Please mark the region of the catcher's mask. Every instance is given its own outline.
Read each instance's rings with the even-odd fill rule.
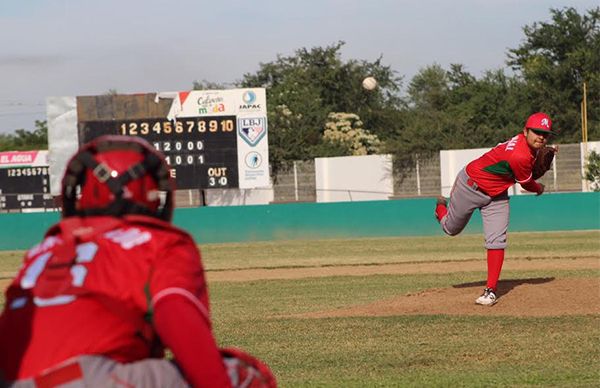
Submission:
[[[69,161],[62,182],[62,217],[104,215],[120,216],[127,214],[136,214],[152,216],[169,222],[172,216],[174,183],[169,173],[169,169],[164,157],[143,139],[128,136],[106,135],[97,138],[83,146]]]

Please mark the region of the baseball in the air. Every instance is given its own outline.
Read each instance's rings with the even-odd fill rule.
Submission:
[[[374,77],[370,76],[363,79],[362,84],[363,88],[367,90],[374,90],[377,86],[377,81]]]

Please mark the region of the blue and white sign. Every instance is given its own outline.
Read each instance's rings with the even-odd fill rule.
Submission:
[[[214,90],[197,90],[186,92],[166,93],[165,97],[169,97],[174,99],[168,118],[176,121],[191,117],[208,117],[215,120],[219,116],[235,116],[235,122],[237,142],[237,157],[239,188],[243,189],[270,186],[268,155],[268,132],[267,115],[266,92],[264,88],[248,88],[244,89]],[[212,129],[208,126],[207,132]],[[220,131],[222,127],[215,130]]]

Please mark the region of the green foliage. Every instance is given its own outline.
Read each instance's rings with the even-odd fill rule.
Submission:
[[[47,138],[48,132],[47,121],[43,121],[35,120],[35,131],[28,131],[24,129],[17,129],[14,134],[0,134],[0,151],[11,151],[34,150],[44,150],[48,149],[48,142]]]
[[[585,173],[584,178],[591,183],[592,189],[597,192],[600,191],[600,154],[592,150],[588,155],[585,167]]]
[[[521,74],[527,86],[527,100],[530,110],[539,110],[547,112],[554,120],[555,126],[561,133],[561,142],[580,142],[579,130],[580,126],[580,103],[583,98],[582,84],[586,81],[589,92],[587,100],[597,102],[588,106],[588,116],[589,136],[598,138],[600,134],[600,98],[600,7],[595,7],[582,16],[573,8],[551,9],[552,22],[537,22],[523,28],[526,40],[518,48],[509,50],[509,65]]]
[[[239,87],[267,87],[267,97],[270,108],[268,113],[269,127],[270,161],[274,175],[287,163],[297,160],[306,160],[339,152],[343,152],[343,148],[333,146],[323,139],[324,130],[328,115],[332,112],[347,112],[356,114],[361,117],[365,128],[370,128],[378,137],[390,137],[390,128],[398,127],[394,114],[402,105],[402,101],[398,96],[401,81],[389,67],[382,65],[381,57],[373,62],[352,60],[342,61],[340,51],[345,42],[339,42],[330,46],[298,49],[292,56],[278,56],[275,61],[262,64],[256,74],[245,74],[243,80],[239,83]],[[363,78],[369,75],[374,76],[378,81],[379,87],[373,91],[366,91],[360,86]],[[285,117],[280,116],[287,111]]]
[[[579,142],[580,108],[583,81],[588,84],[588,135],[591,139],[600,137],[600,97],[600,25],[600,8],[591,9],[581,16],[574,8],[551,9],[552,20],[548,22],[537,22],[523,28],[524,40],[518,48],[509,50],[508,64],[517,74],[508,76],[504,69],[485,72],[479,79],[467,72],[462,64],[452,64],[448,70],[435,63],[424,68],[408,82],[406,96],[400,97],[402,79],[379,59],[374,62],[341,59],[340,51],[345,42],[339,42],[330,46],[298,50],[291,57],[278,56],[275,61],[263,64],[257,73],[245,75],[240,87],[266,87],[269,104],[269,138],[273,175],[287,163],[321,156],[350,155],[351,150],[338,143],[334,144],[323,137],[328,115],[333,112],[346,112],[358,115],[364,124],[381,142],[378,152],[393,154],[397,171],[407,173],[417,157],[425,158],[443,149],[454,149],[490,147],[509,138],[521,130],[527,117],[536,110],[549,113],[561,135],[560,142]],[[374,75],[380,86],[370,93],[359,86],[365,75]],[[284,111],[290,113],[282,117]]]
[[[424,68],[412,79],[408,89],[410,106],[403,114],[402,121],[403,130],[393,139],[388,140],[386,147],[388,152],[394,154],[396,176],[401,179],[415,164],[414,158],[419,157],[426,158],[442,149],[455,149],[489,147],[512,136],[521,130],[526,117],[531,113],[524,102],[524,84],[517,79],[507,76],[502,70],[486,72],[480,80],[465,71],[461,64],[452,64],[450,70],[445,70],[438,65],[434,65]]]
[[[525,42],[518,48],[510,51],[508,64],[517,72],[517,76],[508,76],[504,70],[488,71],[479,79],[466,72],[461,64],[453,64],[449,71],[436,64],[424,68],[410,81],[408,89],[408,107],[400,117],[402,130],[383,147],[395,155],[395,168],[400,179],[414,166],[417,155],[424,157],[436,153],[441,149],[455,149],[489,147],[507,139],[520,131],[527,117],[535,111],[545,111],[552,117],[556,128],[561,131],[560,142],[579,142],[580,104],[582,100],[582,85],[584,81],[588,84],[588,101],[600,101],[600,73],[597,68],[600,61],[600,8],[592,9],[585,15],[579,15],[572,7],[562,10],[551,10],[553,20],[548,23],[535,23],[524,28]],[[600,138],[600,105],[591,102],[588,106],[588,134],[590,138]]]
[[[408,94],[413,107],[419,110],[426,110],[441,111],[447,107],[449,94],[449,78],[447,72],[443,70],[441,66],[434,64],[419,71],[417,75],[413,77],[408,87]]]

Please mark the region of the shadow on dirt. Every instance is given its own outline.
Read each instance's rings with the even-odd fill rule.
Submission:
[[[516,287],[525,284],[531,284],[533,285],[547,283],[554,281],[556,277],[545,277],[543,278],[514,279],[508,280],[500,280],[498,283],[497,295],[502,295],[507,294]],[[456,288],[467,288],[480,286],[481,287],[486,287],[486,281],[480,281],[478,282],[474,282],[458,284],[451,287]]]

